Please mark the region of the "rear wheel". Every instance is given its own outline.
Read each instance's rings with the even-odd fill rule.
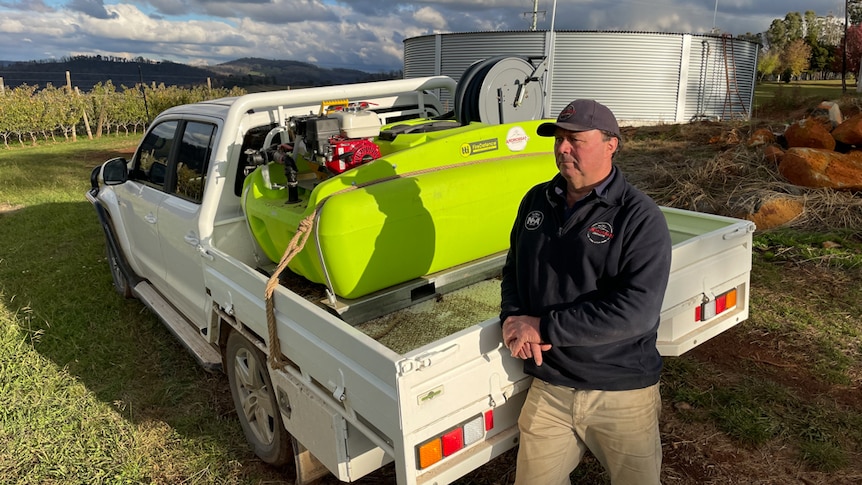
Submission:
[[[290,434],[284,428],[264,354],[238,332],[231,332],[227,340],[225,364],[234,404],[247,440],[251,444],[256,455],[265,462],[274,465],[283,465],[291,461],[293,454]]]

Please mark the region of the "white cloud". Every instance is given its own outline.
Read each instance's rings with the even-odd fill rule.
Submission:
[[[129,55],[186,62],[214,64],[242,57],[259,57],[308,61],[327,67],[350,67],[369,71],[400,69],[404,38],[438,32],[528,30],[532,0],[249,0],[245,1],[199,0],[89,0],[0,0],[0,60],[43,59],[47,52],[60,57],[74,54]],[[781,2],[758,0],[719,0],[716,13],[714,0],[558,0],[555,25],[560,30],[635,30],[703,33],[712,29],[714,14],[718,28],[737,34],[765,31],[773,18],[783,18],[787,12],[813,10],[821,16],[844,6],[840,0],[789,0]],[[553,0],[539,0],[538,29],[549,29]]]
[[[447,21],[439,11],[430,7],[422,7],[413,14],[413,19],[419,23],[424,25],[428,25],[433,31],[441,31],[447,28]]]

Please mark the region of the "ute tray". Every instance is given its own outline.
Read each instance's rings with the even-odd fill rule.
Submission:
[[[325,285],[313,283],[287,269],[281,274],[280,283],[304,298],[320,305],[346,322],[354,326],[364,323],[381,316],[454,291],[475,283],[499,276],[508,252],[503,251],[482,258],[415,279],[354,299],[346,299],[330,293]],[[258,269],[265,275],[271,276],[277,266],[273,264]]]

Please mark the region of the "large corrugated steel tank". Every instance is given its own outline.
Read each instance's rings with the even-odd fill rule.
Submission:
[[[550,59],[545,77],[545,117],[553,117],[570,101],[577,98],[593,98],[610,107],[621,121],[631,124],[687,122],[702,119],[748,119],[753,101],[759,44],[725,35],[605,31],[517,31],[438,34],[409,38],[404,41],[404,76],[408,78],[435,75],[446,75],[456,79],[474,62],[495,56],[508,55],[529,58],[536,64],[542,59]],[[452,108],[453,100],[445,93],[440,93],[445,106]]]

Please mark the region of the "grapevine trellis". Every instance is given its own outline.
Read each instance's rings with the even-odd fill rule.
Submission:
[[[49,84],[43,88],[25,85],[3,90],[0,94],[0,135],[6,148],[12,142],[37,144],[40,139],[54,141],[60,136],[69,141],[84,133],[89,137],[98,137],[108,133],[129,133],[145,129],[153,116],[169,107],[228,96],[240,95],[246,93],[240,88],[212,88],[204,85],[188,88],[161,85],[136,85],[131,87],[121,86],[118,90],[110,81],[95,85],[87,94],[65,87],[58,88]]]

